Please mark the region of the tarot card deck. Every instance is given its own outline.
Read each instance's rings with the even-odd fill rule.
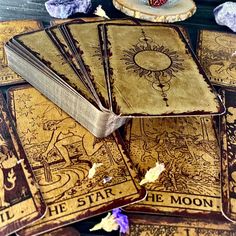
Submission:
[[[126,122],[130,117],[151,117],[174,116],[203,115],[209,114],[213,115],[223,113],[224,107],[204,73],[178,27],[162,25],[136,25],[130,20],[120,20],[114,22],[104,23],[100,22],[94,23],[69,22],[40,31],[18,35],[9,40],[5,47],[7,53],[9,66],[15,71],[21,75],[36,88],[91,132],[97,137],[105,137]]]
[[[7,65],[7,60],[6,55],[4,49],[4,44],[12,37],[17,34],[18,34],[29,31],[36,30],[41,28],[41,23],[35,20],[16,20],[14,21],[0,22],[0,86],[1,86],[18,83],[22,82],[23,80],[20,76],[13,72]]]
[[[15,119],[17,129],[22,143],[34,172],[45,201],[48,207],[47,213],[43,219],[21,230],[18,235],[36,235],[71,223],[80,220],[85,219],[112,209],[138,201],[144,198],[146,193],[143,187],[138,184],[138,180],[129,158],[126,154],[119,136],[115,134],[103,139],[96,138],[88,131],[66,114],[58,107],[32,87],[22,86],[9,89],[9,95],[8,99],[12,114]]]
[[[2,93],[0,93],[0,183],[0,235],[8,235],[40,219],[45,214],[46,206],[43,200],[31,168],[23,150],[22,146],[17,135],[4,100]]]

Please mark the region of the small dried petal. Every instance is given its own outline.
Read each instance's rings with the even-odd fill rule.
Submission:
[[[89,179],[93,178],[96,172],[96,169],[104,164],[100,163],[94,163],[92,167],[89,171],[88,176]]]
[[[119,226],[115,219],[114,215],[113,215],[109,212],[107,216],[101,220],[101,222],[97,224],[92,228],[91,227],[90,231],[94,231],[98,230],[103,229],[108,232],[110,232],[114,230],[118,230]]]
[[[99,5],[94,12],[95,15],[109,19],[110,19],[107,15],[105,11],[103,10],[101,5]]]
[[[155,167],[152,168],[147,171],[144,178],[140,183],[140,185],[141,185],[151,182],[155,182],[158,178],[161,173],[165,170],[164,164],[163,163],[159,164],[157,161]]]

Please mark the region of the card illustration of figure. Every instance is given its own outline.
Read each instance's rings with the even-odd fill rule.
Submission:
[[[48,211],[45,217],[40,221],[20,231],[18,235],[35,235],[93,216],[130,203],[138,201],[144,198],[146,194],[145,190],[138,184],[136,174],[122,146],[119,141],[119,137],[114,134],[104,139],[97,139],[54,104],[32,87],[23,86],[12,88],[9,92],[9,102],[13,116],[16,122],[18,132],[37,179],[44,198],[48,206]]]
[[[222,93],[224,98],[225,104],[227,110],[224,116],[221,121],[221,129],[220,129],[222,145],[223,149],[222,154],[222,194],[223,212],[226,217],[233,221],[236,221],[236,160],[235,156],[236,150],[236,103],[235,101],[236,97],[236,92],[232,90],[226,89],[222,91]]]
[[[23,150],[22,146],[17,135],[5,103],[2,93],[0,95],[0,235],[8,235],[40,219],[45,214],[46,206],[43,200],[31,168]]]
[[[219,148],[211,117],[187,117],[185,118],[171,118],[149,119],[133,119],[131,124],[126,127],[126,141],[130,156],[132,161],[142,177],[144,177],[147,171],[154,167],[157,162],[164,165],[165,169],[160,175],[158,179],[153,182],[144,184],[148,194],[145,200],[128,206],[124,209],[128,211],[135,211],[155,214],[188,215],[196,214],[201,215],[210,214],[217,215],[221,214],[220,172],[220,163]]]
[[[9,39],[15,35],[25,32],[32,31],[38,29],[39,29],[43,26],[38,21],[34,20],[16,20],[14,21],[10,21],[0,22],[0,86],[11,84],[19,83],[24,81],[21,77],[11,70],[7,65],[7,60],[6,55],[4,49],[4,45]]]
[[[209,220],[210,219],[195,220],[197,219],[183,218],[163,217],[159,216],[157,217],[145,216],[141,216],[129,215],[129,220],[130,224],[129,226],[129,230],[126,234],[122,234],[122,236],[153,236],[165,235],[168,236],[224,236],[236,236],[236,227],[230,222],[217,221],[213,219]]]
[[[217,85],[229,86],[236,87],[236,56],[233,56],[236,50],[236,38],[235,34],[229,34],[231,33],[213,31],[205,30],[201,30],[199,33],[199,39],[197,51],[198,56],[201,63],[205,71],[211,82]]]

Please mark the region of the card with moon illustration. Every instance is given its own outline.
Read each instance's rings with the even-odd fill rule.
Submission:
[[[150,216],[146,216],[128,215],[129,219],[129,231],[121,236],[130,236],[159,235],[184,236],[207,236],[230,235],[235,236],[236,225],[230,222],[220,221],[205,219],[199,220],[187,218],[165,217],[157,216],[159,217]]]
[[[0,22],[0,86],[1,86],[18,83],[23,82],[23,79],[9,68],[7,65],[7,60],[6,55],[4,49],[4,44],[13,36],[24,32],[36,30],[41,28],[42,26],[40,22],[35,20],[13,20],[15,21],[10,21]]]
[[[105,73],[103,63],[102,53],[101,52],[99,36],[97,26],[102,23],[98,21],[99,22],[92,22],[83,24],[71,23],[65,24],[62,28],[62,33],[64,32],[65,39],[67,37],[68,44],[73,52],[77,60],[80,65],[82,70],[92,83],[99,97],[101,102],[105,108],[110,109],[111,103],[109,96],[108,90],[109,90],[107,82],[105,78]],[[104,22],[112,22],[118,24],[135,24],[135,22],[131,20],[119,19],[121,20],[110,20]]]
[[[185,115],[216,114],[224,112],[223,106],[218,96],[214,90],[192,51],[186,43],[178,28],[173,26],[136,26],[109,24],[105,24],[99,27],[100,33],[104,35],[104,57],[107,58],[106,69],[106,75],[110,85],[110,95],[112,102],[112,110],[116,114],[135,116],[164,116]]]
[[[2,93],[0,93],[0,183],[0,235],[8,235],[40,219],[44,214],[46,210],[46,206],[43,200],[31,168],[25,154],[22,146],[16,132],[15,128],[14,128]]]
[[[227,86],[232,87],[236,87],[236,55],[233,56],[236,50],[236,35],[231,33],[213,31],[205,30],[201,30],[199,33],[197,52],[200,61],[205,71],[211,82],[217,85]]]
[[[18,132],[37,179],[44,198],[48,206],[48,210],[46,216],[41,220],[19,232],[19,235],[33,235],[66,225],[76,221],[84,219],[127,204],[141,200],[145,197],[146,191],[138,184],[137,175],[121,144],[119,137],[115,134],[103,139],[96,138],[61,110],[61,109],[51,102],[32,87],[18,87],[9,90],[9,103],[11,108],[12,114],[15,119]]]
[[[225,89],[227,90],[222,90],[222,92],[227,111],[225,115],[221,118],[221,130],[222,152],[222,193],[223,209],[223,213],[231,220],[236,221],[236,160],[235,156],[236,152],[236,97],[236,91]]]
[[[193,117],[148,119],[133,119],[131,123],[125,128],[125,138],[131,160],[139,172],[140,176],[144,177],[147,171],[154,167],[156,162],[164,164],[165,169],[160,175],[158,179],[153,182],[149,182],[144,185],[148,193],[146,199],[135,204],[130,205],[125,208],[128,211],[144,212],[152,214],[189,215],[221,215],[220,164],[219,146],[213,126],[213,122],[211,117],[197,117]]]

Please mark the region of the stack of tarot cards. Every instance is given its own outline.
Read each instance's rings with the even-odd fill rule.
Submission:
[[[211,115],[223,113],[224,109],[218,96],[209,82],[195,56],[192,52],[178,27],[159,25],[138,25],[130,20],[119,20],[117,21],[84,23],[78,22],[68,22],[64,24],[33,32],[19,35],[14,37],[6,43],[5,48],[7,55],[9,66],[41,92],[97,137],[105,137],[126,122],[128,118],[174,116]]]

